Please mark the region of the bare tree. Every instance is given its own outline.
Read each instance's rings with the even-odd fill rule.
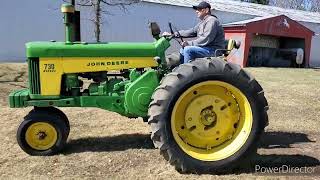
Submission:
[[[286,8],[302,10],[317,12],[320,12],[320,0],[271,0],[270,3],[270,5]]]
[[[320,12],[320,0],[310,0],[311,5],[310,6],[310,10],[314,12]]]
[[[101,26],[103,23],[103,14],[107,15],[111,15],[112,14],[108,11],[108,7],[119,7],[122,11],[127,12],[127,6],[140,2],[140,0],[76,0],[63,0],[63,1],[72,3],[72,4],[91,8],[91,10],[94,14],[94,17],[90,19],[93,22],[94,26],[94,30],[96,42],[100,42],[101,38]]]
[[[307,10],[306,9],[306,7],[305,0],[290,0],[286,1],[291,3],[288,3],[290,9]]]

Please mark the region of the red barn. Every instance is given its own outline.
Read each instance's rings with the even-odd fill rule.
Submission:
[[[296,21],[293,20],[284,15],[279,16],[265,17],[260,17],[248,20],[231,23],[224,25],[225,34],[227,39],[234,39],[242,42],[239,50],[235,50],[231,52],[228,60],[244,67],[249,66],[262,66],[285,67],[309,67],[310,53],[312,36],[314,35],[314,32]]]

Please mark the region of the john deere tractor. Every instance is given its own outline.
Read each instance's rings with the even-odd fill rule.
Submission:
[[[141,117],[151,126],[152,131],[151,138],[156,148],[159,148],[161,153],[178,171],[195,173],[210,172],[216,173],[243,165],[257,149],[257,143],[261,134],[268,122],[267,111],[268,105],[262,88],[254,78],[237,65],[225,61],[223,57],[213,57],[197,59],[185,64],[172,65],[171,61],[166,58],[165,52],[170,46],[170,41],[175,38],[171,36],[160,37],[160,27],[155,23],[151,23],[150,28],[155,41],[148,43],[120,43],[116,42],[100,43],[88,43],[79,41],[79,13],[72,5],[64,4],[61,9],[64,15],[66,42],[31,42],[26,44],[26,51],[28,66],[29,88],[15,91],[9,95],[11,108],[22,108],[30,106],[35,107],[24,118],[17,131],[17,140],[22,150],[31,155],[44,156],[56,154],[64,148],[69,134],[70,128],[67,116],[56,107],[94,107],[116,112],[124,116],[132,118]],[[229,46],[224,52],[229,51],[236,46],[233,40],[229,40]],[[85,87],[83,81],[91,83]]]

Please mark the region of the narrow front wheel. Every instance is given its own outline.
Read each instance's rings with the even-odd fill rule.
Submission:
[[[66,125],[65,121],[61,116],[61,114],[54,113],[51,111],[46,112],[42,109],[40,110],[34,109],[25,117],[23,122],[20,125],[17,132],[17,139],[18,143],[22,150],[31,155],[42,156],[51,155],[55,154],[61,150],[65,146],[68,135],[68,128]]]

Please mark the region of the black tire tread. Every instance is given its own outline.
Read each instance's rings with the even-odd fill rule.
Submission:
[[[152,129],[152,133],[151,138],[156,148],[160,148],[160,152],[169,163],[175,167],[180,173],[204,173],[209,171],[213,171],[216,173],[222,173],[226,170],[222,169],[224,168],[212,169],[205,167],[195,167],[192,163],[188,162],[177,153],[176,152],[172,145],[170,145],[168,134],[172,133],[167,131],[165,122],[172,118],[166,116],[172,105],[168,104],[173,100],[174,93],[184,85],[189,83],[196,74],[202,73],[204,76],[213,72],[217,75],[231,76],[229,78],[236,78],[246,82],[247,85],[251,92],[253,92],[259,105],[258,110],[263,113],[259,114],[259,118],[265,121],[259,123],[260,126],[256,135],[256,139],[253,141],[257,142],[261,134],[268,123],[268,118],[267,114],[268,106],[267,100],[265,99],[263,89],[255,79],[248,73],[237,65],[220,60],[221,59],[214,58],[213,60],[203,59],[196,60],[190,63],[183,64],[173,69],[173,71],[165,76],[160,83],[159,87],[155,91],[152,96],[150,105],[149,106],[148,116],[149,116],[148,122]],[[245,152],[240,161],[244,160],[252,153],[257,151],[257,144],[255,143]]]

